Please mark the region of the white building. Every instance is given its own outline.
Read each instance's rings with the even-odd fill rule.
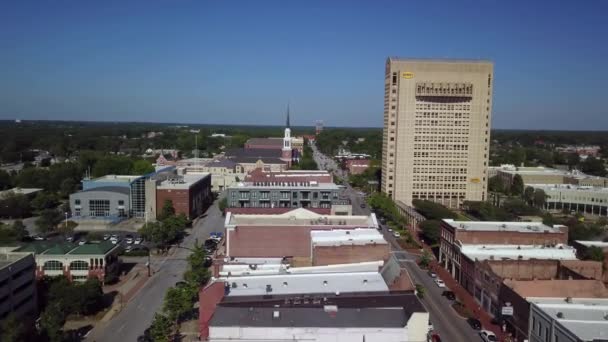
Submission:
[[[479,261],[488,260],[527,260],[532,259],[555,260],[577,260],[575,248],[564,244],[559,244],[555,246],[533,245],[513,245],[485,244],[481,245],[477,244],[460,244],[460,252],[472,261],[479,260]]]
[[[528,334],[530,342],[557,342],[608,341],[608,299],[550,298],[528,298],[531,304],[530,309],[529,331]]]
[[[543,190],[547,196],[545,208],[548,209],[558,210],[567,209],[573,211],[589,213],[593,215],[608,216],[608,187],[579,186],[571,184],[527,184],[527,186]]]

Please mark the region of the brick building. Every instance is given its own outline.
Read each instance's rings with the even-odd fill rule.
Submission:
[[[461,282],[462,258],[462,248],[469,244],[473,249],[477,245],[481,246],[488,245],[510,245],[516,249],[520,246],[538,246],[530,249],[536,251],[542,246],[549,246],[566,245],[568,240],[567,227],[563,226],[550,227],[539,222],[495,222],[455,221],[451,219],[443,219],[441,225],[439,259],[439,264],[448,269],[457,281]],[[477,253],[492,255],[481,248],[477,248]],[[465,270],[471,279],[472,269],[469,267]],[[530,252],[530,257],[543,258],[542,256],[536,256],[535,252]],[[521,254],[517,251],[510,251],[516,258]],[[564,253],[559,250],[554,250],[557,254]],[[470,267],[472,259],[467,263]]]
[[[184,214],[190,219],[195,218],[203,213],[213,200],[211,189],[211,175],[208,173],[199,173],[195,174],[184,174],[164,181],[159,184],[156,189],[156,212],[160,213],[164,205],[165,201],[170,200],[173,204],[176,214]]]
[[[354,175],[363,173],[366,170],[370,167],[370,160],[368,159],[347,159],[349,160],[345,160],[345,165],[349,173]]]

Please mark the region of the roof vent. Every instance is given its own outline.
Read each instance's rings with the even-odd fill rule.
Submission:
[[[557,315],[558,318],[563,319],[564,318],[564,314],[562,312],[558,312]]]
[[[280,317],[280,312],[278,311],[273,311],[273,319],[279,319]]]
[[[568,303],[572,303],[572,297],[566,297],[565,301]]]
[[[267,284],[266,287],[266,291],[267,293],[272,292],[272,286],[269,284]]]

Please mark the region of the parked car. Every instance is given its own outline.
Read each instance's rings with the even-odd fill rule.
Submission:
[[[444,296],[449,300],[455,300],[455,295],[453,291],[452,291],[447,290],[442,292],[442,296]]]
[[[139,244],[140,244],[145,240],[141,237],[139,237],[134,240],[134,244],[138,245]]]
[[[435,281],[436,285],[441,288],[445,288],[446,286],[443,280],[442,280],[438,278],[436,278]]]
[[[388,232],[392,232],[394,231],[390,228],[388,228]]]
[[[83,239],[79,241],[78,240],[78,245],[83,245],[87,243],[87,240]]]
[[[127,244],[133,244],[134,240],[133,237],[127,237],[125,241]]]
[[[394,232],[393,234],[395,238],[399,238],[400,237],[400,233],[398,232]]]
[[[46,239],[46,238],[42,236],[38,235],[35,235],[31,237],[33,238],[33,239],[37,241],[47,240]]]
[[[481,330],[479,334],[483,341],[488,342],[496,342],[497,340],[496,336],[492,331],[486,330]]]
[[[70,235],[72,236],[67,236],[66,239],[67,242],[73,242],[74,240],[74,236]]]
[[[482,326],[481,327],[481,322],[477,319],[473,318],[469,318],[468,317],[467,322],[473,329],[477,330],[481,330]]]
[[[361,203],[360,206],[362,208],[366,208],[366,204],[365,203]]]
[[[103,238],[104,241],[110,239],[110,234],[105,234],[104,233]]]
[[[429,269],[428,274],[431,278],[436,278],[437,276],[437,275],[434,271],[430,270]]]

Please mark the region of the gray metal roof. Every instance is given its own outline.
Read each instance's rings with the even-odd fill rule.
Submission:
[[[112,186],[108,186],[106,187],[95,187],[80,191],[81,192],[115,192],[124,194],[129,195],[130,193],[130,188],[128,187]]]
[[[341,328],[356,327],[391,328],[401,328],[406,326],[411,313],[407,314],[405,308],[339,308],[335,311],[318,308],[276,308],[226,307],[218,306],[210,322],[210,326],[219,326],[228,327],[232,326],[249,327],[333,327]]]

